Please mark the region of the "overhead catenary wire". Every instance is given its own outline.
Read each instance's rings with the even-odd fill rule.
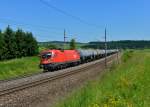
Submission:
[[[79,17],[72,14],[70,14],[70,13],[58,8],[55,6],[44,0],[39,0],[41,3],[48,7],[53,9],[58,12],[63,14],[74,19],[75,20],[79,21],[80,23],[85,24],[89,26],[95,27],[99,29],[103,28],[102,27],[101,25],[101,27],[93,23],[91,23],[87,21],[86,21]],[[12,24],[22,26],[24,26],[22,27],[27,26],[31,28],[37,29],[41,31],[45,30],[49,31],[50,30],[56,30],[63,31],[64,27],[62,28],[47,26],[43,25],[45,26],[41,25],[43,26],[39,25],[38,25],[23,23],[21,23],[17,24],[19,23],[11,20],[8,20],[14,23]],[[1,21],[1,16],[0,19]]]
[[[89,26],[92,26],[97,28],[101,28],[101,27],[93,23],[91,23],[87,21],[86,21],[79,17],[74,15],[59,8],[55,6],[44,0],[39,0],[41,3],[50,8],[51,8],[56,11],[60,13],[65,15],[66,16],[70,17],[75,20],[79,21],[81,23],[85,24]]]

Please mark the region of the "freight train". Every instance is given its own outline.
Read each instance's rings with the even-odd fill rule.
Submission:
[[[90,49],[86,50],[79,49],[81,50],[60,50],[55,49],[51,50],[48,50],[41,52],[40,57],[40,68],[41,68],[45,71],[43,72],[50,71],[57,71],[55,70],[63,69],[69,67],[75,66],[80,64],[89,62],[94,60],[99,59],[105,56],[105,50],[99,50],[101,49],[94,50]],[[115,53],[119,51],[115,49],[113,50],[106,50],[107,55],[110,55]]]

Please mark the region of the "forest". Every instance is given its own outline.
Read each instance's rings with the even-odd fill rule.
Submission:
[[[32,56],[38,54],[38,44],[35,38],[34,38],[32,33],[30,32],[26,32],[21,29],[17,29],[15,32],[12,28],[9,27],[11,26],[9,26],[3,31],[0,30],[0,60],[4,60],[8,59],[19,58],[28,56]]]

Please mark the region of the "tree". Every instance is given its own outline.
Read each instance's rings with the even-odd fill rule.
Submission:
[[[38,44],[35,38],[34,38],[32,33],[27,32],[25,36],[26,36],[25,38],[26,46],[27,51],[26,49],[27,53],[27,56],[32,56],[38,54]]]
[[[16,57],[16,47],[17,49],[16,44],[15,35],[13,30],[8,26],[5,31],[3,35],[5,36],[3,36],[4,40],[4,58],[7,59],[11,59]]]
[[[71,50],[76,49],[76,43],[75,39],[72,39],[70,43],[70,49],[73,49]]]
[[[3,46],[4,44],[3,35],[0,29],[0,60],[4,59],[3,58],[3,51],[4,53],[3,49],[4,50]]]
[[[16,52],[17,57],[20,57],[25,56],[25,51],[26,53],[25,49],[25,45],[26,45],[24,40],[25,38],[25,33],[20,29],[18,29],[15,34],[16,42],[17,47]]]
[[[24,32],[23,30],[19,29],[15,32],[16,31],[14,31],[8,26],[4,32],[2,33],[0,30],[0,60],[4,60],[9,59],[28,56],[32,56],[38,54],[39,50],[38,52],[38,44],[35,38],[34,38],[32,33],[28,32]]]

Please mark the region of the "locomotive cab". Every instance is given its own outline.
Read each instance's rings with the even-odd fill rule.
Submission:
[[[42,52],[40,56],[41,58],[40,68],[46,69],[45,68],[51,63],[51,59],[52,59],[54,55],[53,52],[43,52],[43,54]]]

